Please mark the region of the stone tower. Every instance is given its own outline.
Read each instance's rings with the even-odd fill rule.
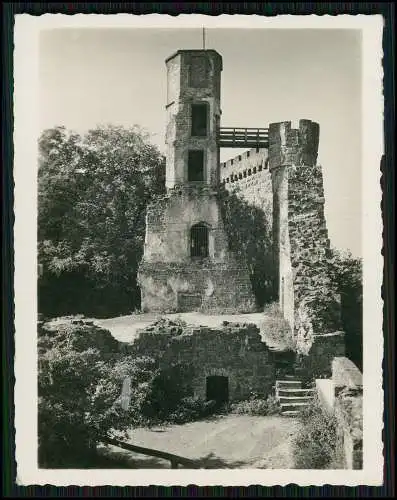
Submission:
[[[295,333],[297,344],[302,351],[309,350],[315,339],[324,334],[322,348],[333,355],[344,355],[344,344],[341,320],[340,299],[330,275],[327,261],[330,251],[330,245],[324,212],[324,193],[322,167],[317,162],[319,139],[319,125],[309,120],[300,120],[299,128],[293,129],[290,122],[271,123],[269,127],[269,164],[273,188],[273,247],[274,251],[278,293],[281,310]],[[325,341],[329,344],[325,349],[324,345]]]
[[[149,206],[147,211],[144,253],[138,275],[142,298],[141,306],[143,311],[164,312],[178,312],[198,310],[215,313],[248,312],[256,309],[247,266],[230,253],[222,219],[218,195],[220,169],[218,135],[220,119],[220,82],[222,67],[222,57],[215,50],[180,50],[166,60],[167,75],[166,176],[167,193]]]

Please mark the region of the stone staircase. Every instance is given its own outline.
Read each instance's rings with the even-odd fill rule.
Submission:
[[[286,416],[297,416],[301,410],[310,404],[314,396],[314,389],[306,389],[302,388],[302,383],[293,375],[285,375],[283,380],[277,380],[275,384],[275,395],[281,407],[281,415]]]

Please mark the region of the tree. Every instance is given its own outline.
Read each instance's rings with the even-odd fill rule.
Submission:
[[[363,312],[363,293],[362,270],[362,260],[358,258],[353,257],[350,252],[343,252],[333,249],[328,263],[330,274],[334,282],[341,297],[341,306],[342,322],[346,337],[346,353],[351,360],[362,370],[363,366],[362,358]]]
[[[43,274],[39,283],[40,310],[46,314],[82,313],[107,315],[133,311],[140,306],[140,296],[136,280],[137,269],[143,252],[146,206],[153,196],[165,191],[165,168],[164,159],[156,148],[150,144],[146,135],[137,127],[126,129],[122,127],[108,126],[91,130],[83,136],[70,132],[61,127],[44,131],[39,141],[39,191],[38,196],[39,214],[38,218],[39,262],[43,267]]]

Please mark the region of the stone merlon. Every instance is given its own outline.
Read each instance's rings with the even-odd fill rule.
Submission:
[[[316,165],[318,152],[319,138],[319,124],[311,121],[303,119],[299,121],[299,129],[291,129],[291,121],[269,124],[269,163],[270,169],[288,165],[301,165],[312,166]]]

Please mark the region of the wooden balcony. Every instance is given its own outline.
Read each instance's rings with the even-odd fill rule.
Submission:
[[[219,139],[219,147],[230,148],[268,148],[269,144],[268,137],[268,128],[237,128],[221,127],[219,130],[218,141]]]

